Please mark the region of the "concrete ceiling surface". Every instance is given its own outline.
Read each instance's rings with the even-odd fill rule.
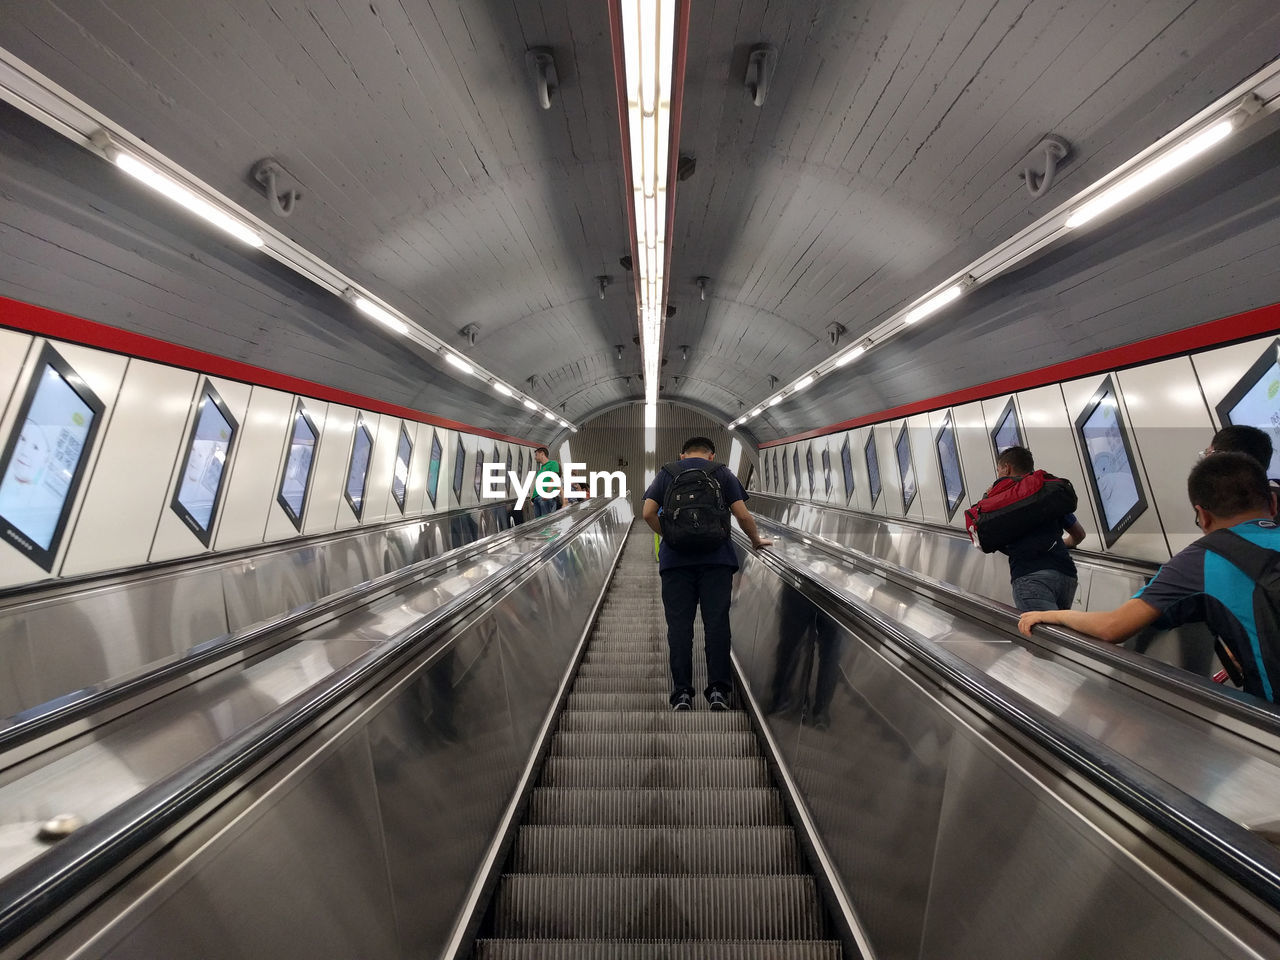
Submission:
[[[259,158],[274,156],[305,195],[294,215],[273,224],[460,348],[462,326],[480,328],[471,356],[497,374],[578,421],[640,393],[633,290],[617,259],[630,248],[606,3],[593,0],[308,0],[219,0],[171,5],[154,0],[27,0],[5,6],[0,44],[246,208],[272,218],[248,171]],[[1164,134],[1280,53],[1280,8],[1271,0],[1075,0],[788,0],[698,0],[692,8],[680,151],[697,157],[697,173],[677,186],[664,395],[731,418],[769,393],[768,375],[788,381],[829,353],[825,327],[837,321],[854,337]],[[453,416],[516,433],[529,418],[454,380],[352,316],[344,305],[221,243],[58,153],[56,168],[10,190],[0,257],[23,270],[2,292],[208,349],[394,402],[438,403],[442,391]],[[1171,197],[1168,216],[1129,219],[1026,267],[949,317],[949,327],[925,326],[754,425],[763,440],[985,380],[1078,355],[1278,299],[1270,271],[1242,280],[1230,264],[1275,258],[1275,182],[1257,158],[1241,157],[1242,182],[1205,179]],[[1030,149],[1049,131],[1072,142],[1073,157],[1048,195],[1033,201],[1017,176]],[[742,84],[748,48],[762,41],[778,46],[778,67],[766,105],[754,108]],[[524,58],[529,46],[551,46],[560,78],[550,111],[538,110]],[[91,210],[100,187],[130,223],[126,239]],[[24,131],[9,148],[29,165],[38,136]],[[94,315],[95,298],[128,317]],[[74,270],[71,295],[56,280]],[[600,301],[594,277],[612,279]],[[705,302],[693,282],[710,276]]]

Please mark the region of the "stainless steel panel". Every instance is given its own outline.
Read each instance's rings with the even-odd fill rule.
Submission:
[[[1176,960],[1253,956],[1181,899],[1166,882],[1137,866],[1130,856],[1028,776],[966,731],[953,739],[931,891],[919,957],[923,960],[978,956],[992,960],[1077,960],[1088,957]]]
[[[330,593],[324,574],[323,550],[319,545],[227,565],[222,568],[221,576],[229,629],[236,631],[278,616]]]
[[[181,876],[135,906],[134,916],[80,957],[129,958],[295,958],[299,959],[400,958],[395,939],[395,923],[367,741],[362,732],[342,745],[293,789],[286,789],[234,823],[215,841],[209,853],[184,865]]]

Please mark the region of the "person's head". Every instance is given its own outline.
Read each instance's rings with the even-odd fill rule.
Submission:
[[[1242,425],[1230,425],[1218,431],[1213,437],[1206,453],[1236,452],[1248,455],[1261,464],[1264,470],[1269,468],[1273,453],[1273,445],[1271,439],[1265,431],[1254,426]]]
[[[998,477],[1024,476],[1033,472],[1035,468],[1033,457],[1029,449],[1016,445],[1007,448],[1000,452],[996,461]]]
[[[546,463],[550,460],[549,450],[545,447],[537,447],[534,453],[535,459],[540,466]]]
[[[1195,511],[1197,524],[1205,533],[1251,519],[1270,518],[1276,513],[1276,503],[1264,471],[1254,458],[1239,452],[1212,453],[1193,468],[1188,478],[1188,495]]]
[[[712,440],[703,436],[695,436],[686,440],[682,447],[681,452],[681,457],[693,457],[714,460],[715,446]]]
[[[26,419],[23,424],[14,452],[12,477],[19,483],[32,483],[48,461],[52,449],[46,431],[31,419]]]

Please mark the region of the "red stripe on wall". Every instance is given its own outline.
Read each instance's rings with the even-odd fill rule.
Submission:
[[[1109,371],[1122,369],[1161,359],[1192,353],[1261,335],[1280,331],[1280,303],[1268,306],[1133,343],[951,393],[908,404],[761,444],[760,449],[831,434],[865,425],[877,423]]]
[[[538,444],[496,432],[341,390],[208,353],[7,298],[0,297],[0,326],[204,373],[402,418],[534,448]]]

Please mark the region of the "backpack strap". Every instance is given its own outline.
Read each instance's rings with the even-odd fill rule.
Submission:
[[[1206,549],[1224,558],[1237,567],[1256,583],[1261,579],[1269,565],[1276,561],[1278,552],[1259,546],[1230,530],[1216,530],[1196,541]]]

